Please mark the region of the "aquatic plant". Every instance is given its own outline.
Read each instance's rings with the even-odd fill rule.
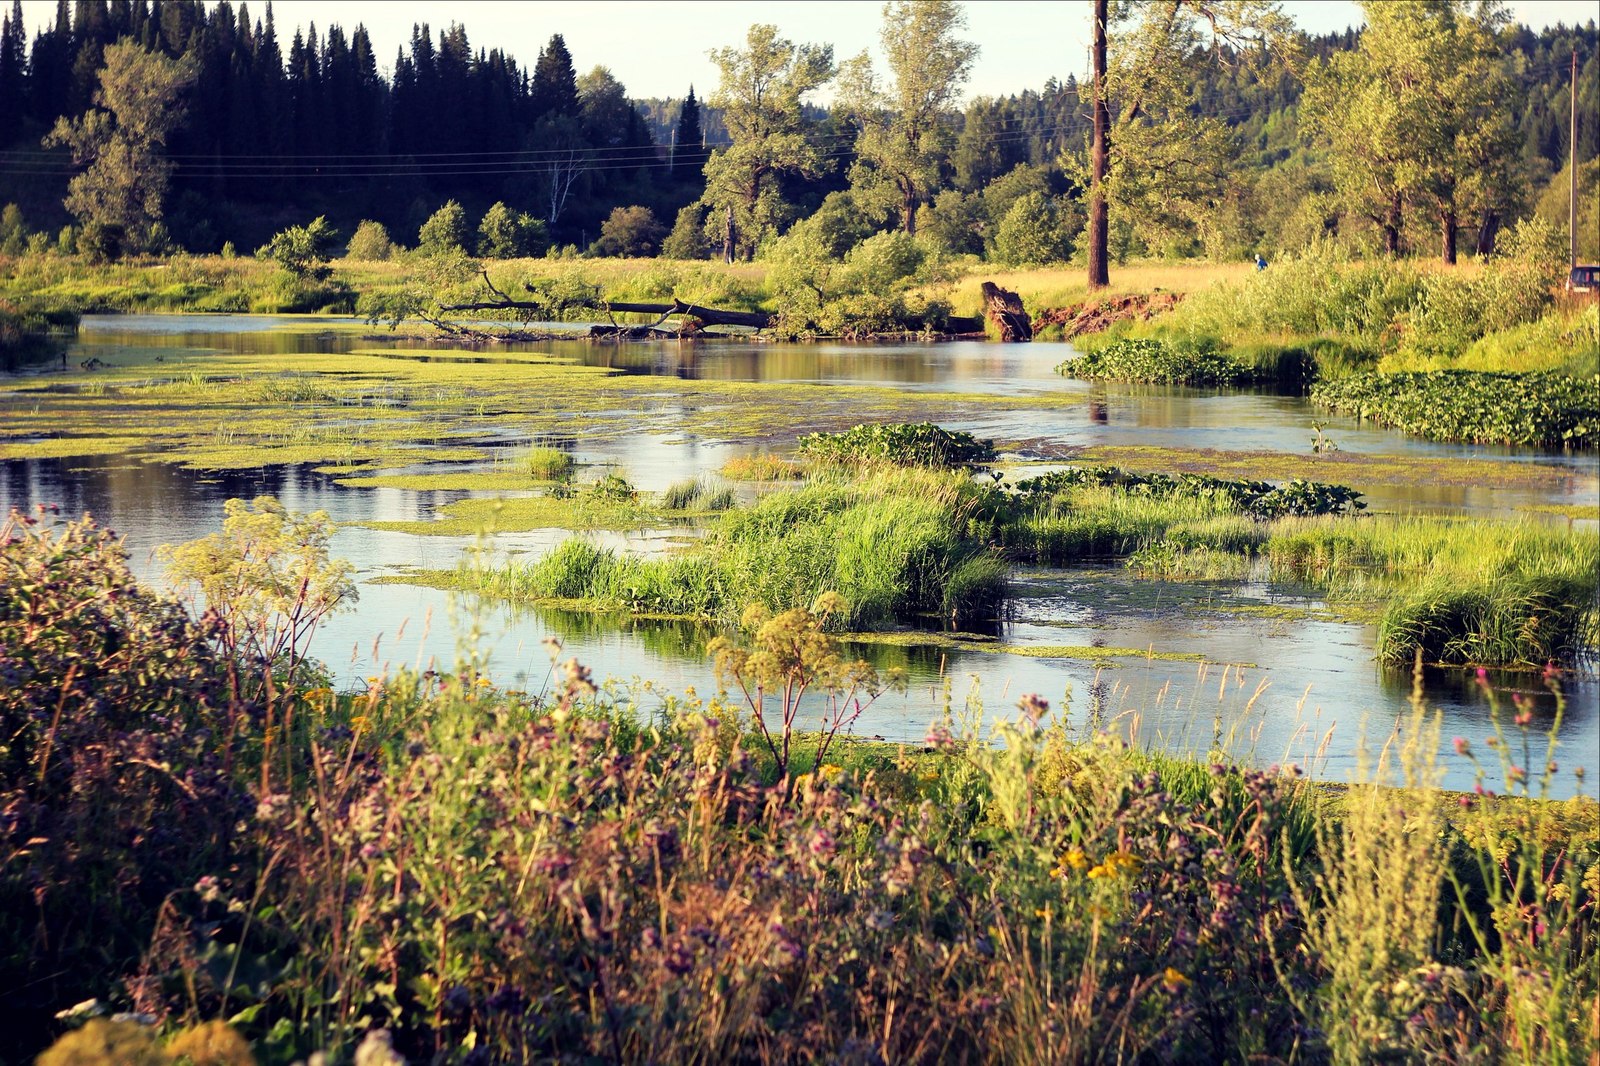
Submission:
[[[1056,369],[1060,373],[1074,378],[1112,380],[1148,384],[1203,386],[1234,386],[1254,383],[1258,378],[1255,369],[1210,349],[1190,344],[1176,344],[1154,339],[1123,339],[1061,363]]]
[[[856,426],[840,433],[814,433],[799,437],[798,448],[800,454],[822,462],[844,465],[866,465],[876,463],[911,466],[948,467],[983,464],[995,460],[996,454],[992,441],[981,440],[966,432],[948,430],[930,423],[888,423]]]
[[[541,480],[561,481],[569,477],[574,467],[574,459],[570,453],[558,448],[546,446],[535,446],[529,448],[520,458],[527,467],[532,477]]]
[[[1216,501],[1257,518],[1266,519],[1288,516],[1355,513],[1366,508],[1362,494],[1348,487],[1294,479],[1282,485],[1245,479],[1227,479],[1197,474],[1139,473],[1104,465],[1098,466],[1076,466],[1018,482],[1012,489],[1024,502],[1041,502],[1070,487],[1086,485],[1112,486],[1129,495],[1156,498],[1187,498]]]
[[[1581,379],[1557,372],[1524,373],[1441,370],[1389,374],[1361,373],[1317,384],[1310,393],[1312,402],[1321,408],[1346,413],[1433,439],[1559,447],[1592,447],[1600,442],[1600,374]]]

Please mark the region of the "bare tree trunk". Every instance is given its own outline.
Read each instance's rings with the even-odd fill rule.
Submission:
[[[1093,140],[1091,156],[1091,188],[1089,222],[1088,285],[1091,291],[1109,286],[1108,259],[1108,209],[1105,186],[1108,173],[1110,118],[1106,87],[1108,0],[1094,0],[1093,11]]]
[[[1480,257],[1489,256],[1493,254],[1498,233],[1501,223],[1501,218],[1498,211],[1491,209],[1484,211],[1483,220],[1479,228],[1475,249],[1475,254]]]
[[[1456,246],[1459,227],[1457,213],[1453,207],[1441,210],[1442,238],[1442,244],[1441,253],[1443,262],[1450,265],[1456,264],[1457,258]]]
[[[914,236],[916,231],[916,221],[917,197],[915,191],[908,189],[903,195],[903,231],[910,236]]]
[[[1385,239],[1385,251],[1391,257],[1398,257],[1401,249],[1402,209],[1402,199],[1398,192],[1392,197],[1387,218],[1383,224]]]

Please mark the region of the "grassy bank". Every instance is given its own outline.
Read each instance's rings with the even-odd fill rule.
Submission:
[[[215,1062],[287,1061],[319,1051],[371,1061],[385,1044],[412,1060],[813,1061],[1078,1061],[1115,1047],[1125,1059],[1237,1061],[1260,1055],[1297,1063],[1456,1058],[1467,1047],[1493,1061],[1575,1062],[1600,1050],[1589,1013],[1600,985],[1600,943],[1593,918],[1600,866],[1593,802],[1537,803],[1524,746],[1558,772],[1543,740],[1520,723],[1491,738],[1513,761],[1484,767],[1484,796],[1453,798],[1437,791],[1438,720],[1420,707],[1353,788],[1329,793],[1295,774],[1171,760],[1068,729],[1043,701],[1025,696],[1017,713],[954,701],[920,746],[834,744],[828,720],[893,681],[847,659],[806,609],[764,618],[717,652],[729,696],[685,695],[651,711],[597,687],[582,666],[553,652],[555,681],[542,692],[501,692],[466,661],[449,675],[374,677],[356,691],[333,692],[311,664],[277,677],[247,635],[277,632],[286,618],[250,588],[215,592],[205,627],[130,580],[122,550],[103,532],[48,522],[0,538],[5,565],[34,579],[0,589],[0,717],[11,740],[0,758],[0,789],[15,800],[0,877],[3,1010],[12,1052],[25,1057],[68,1029],[50,1061],[156,1061],[209,1048]],[[188,561],[203,585],[243,550],[330,589],[318,525],[258,504]],[[762,682],[779,697],[758,716],[740,694]],[[138,1011],[144,1023],[93,1015]]]

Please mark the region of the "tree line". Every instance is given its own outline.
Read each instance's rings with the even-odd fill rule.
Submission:
[[[712,51],[720,79],[705,99],[634,101],[603,66],[580,75],[559,33],[527,68],[502,50],[471,47],[465,26],[419,27],[383,73],[365,27],[296,30],[285,51],[268,3],[259,17],[227,0],[59,0],[55,23],[28,42],[17,1],[0,25],[0,202],[15,201],[30,219],[103,218],[133,232],[130,247],[168,242],[206,252],[231,239],[253,246],[289,224],[327,213],[349,232],[357,219],[374,220],[408,244],[445,201],[493,230],[536,235],[479,242],[523,250],[550,244],[745,259],[805,218],[839,254],[874,232],[897,231],[943,249],[1017,263],[1065,260],[1098,240],[1110,256],[1271,254],[1334,235],[1391,251],[1489,249],[1501,224],[1547,206],[1567,157],[1567,66],[1574,49],[1580,62],[1578,157],[1591,184],[1600,147],[1600,69],[1594,24],[1534,31],[1510,24],[1501,5],[1462,2],[1367,4],[1364,30],[1308,37],[1266,0],[1204,5],[1178,0],[1109,7],[1107,72],[1100,81],[1052,80],[1041,89],[959,103],[977,56],[960,6],[947,0],[886,4],[881,38],[885,68],[753,25],[740,44]],[[1108,149],[1100,169],[1089,152],[1095,96],[1106,102]],[[163,117],[130,125],[105,103],[115,99]],[[1103,233],[1083,233],[1096,201],[1109,206]]]

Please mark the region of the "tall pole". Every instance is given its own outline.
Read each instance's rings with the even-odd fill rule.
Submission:
[[[1108,208],[1105,188],[1108,172],[1108,158],[1110,119],[1106,84],[1108,0],[1093,0],[1092,92],[1093,96],[1093,136],[1091,158],[1091,187],[1089,225],[1088,287],[1091,291],[1109,286],[1108,261]]]
[[[1576,267],[1578,263],[1578,232],[1577,129],[1577,79],[1578,69],[1576,48],[1574,48],[1571,63],[1571,88],[1569,124],[1569,168],[1570,172],[1569,201],[1569,219],[1570,267]]]

